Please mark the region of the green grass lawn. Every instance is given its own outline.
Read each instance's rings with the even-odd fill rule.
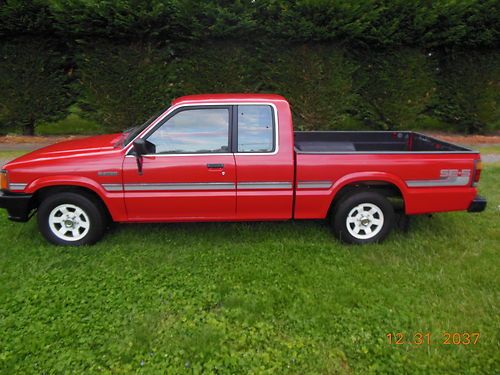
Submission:
[[[38,233],[35,220],[25,224],[10,223],[2,211],[0,221],[0,372],[7,374],[76,372],[149,373],[209,372],[220,373],[493,373],[500,368],[499,349],[500,321],[499,317],[500,183],[500,165],[487,164],[482,179],[480,192],[490,200],[487,211],[481,214],[451,213],[415,218],[409,233],[394,232],[383,245],[356,247],[343,245],[333,238],[327,225],[321,222],[139,225],[118,225],[95,247],[65,248],[48,245]],[[432,345],[389,345],[386,335],[403,331],[408,337],[418,332],[431,334]],[[444,332],[480,332],[477,345],[442,345]]]
[[[28,151],[0,151],[0,158],[3,159],[15,158],[20,156],[26,153],[28,153]]]
[[[101,134],[106,131],[97,123],[80,117],[78,114],[71,113],[64,119],[56,122],[39,124],[36,128],[36,135],[86,135]]]
[[[54,122],[37,124],[36,131],[37,135],[84,135],[101,134],[107,132],[101,125],[96,122],[83,117],[83,111],[76,105],[74,105],[69,108],[69,113],[67,117],[61,120]]]

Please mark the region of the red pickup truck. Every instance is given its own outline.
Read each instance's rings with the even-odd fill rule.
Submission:
[[[139,126],[121,133],[68,141],[49,146],[20,157],[4,166],[1,172],[0,207],[7,208],[10,220],[27,221],[36,210],[40,232],[51,242],[63,245],[92,244],[102,237],[109,222],[249,221],[303,219],[329,219],[336,235],[345,242],[362,244],[382,241],[394,227],[396,209],[407,215],[466,210],[476,212],[485,210],[486,200],[477,195],[476,188],[482,169],[480,153],[417,133],[404,131],[358,132],[294,132],[290,107],[283,97],[276,95],[250,94],[190,95],[174,100],[171,107]]]

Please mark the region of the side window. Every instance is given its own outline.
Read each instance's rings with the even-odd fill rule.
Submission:
[[[270,152],[274,151],[274,127],[272,107],[267,105],[240,105],[238,108],[238,152],[249,153],[266,152]]]
[[[225,153],[229,152],[229,109],[225,108],[214,108],[212,109],[193,109],[181,111],[169,119],[150,135],[147,140],[155,145],[157,154],[194,153]]]

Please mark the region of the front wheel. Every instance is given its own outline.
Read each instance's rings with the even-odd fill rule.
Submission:
[[[98,241],[104,234],[106,223],[104,214],[97,203],[85,195],[69,192],[65,192],[49,196],[42,201],[38,209],[38,223],[40,231],[48,241],[58,245],[64,245],[75,246],[92,244]]]
[[[333,229],[338,238],[344,242],[358,244],[366,244],[379,242],[383,241],[393,228],[394,218],[394,209],[391,203],[383,196],[373,192],[365,191],[350,195],[343,199],[338,204],[333,215]]]

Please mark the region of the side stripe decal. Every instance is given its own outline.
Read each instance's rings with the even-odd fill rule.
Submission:
[[[469,183],[469,177],[460,176],[462,177],[457,177],[452,179],[440,180],[407,180],[406,183],[409,187],[436,187],[459,186],[467,186]]]
[[[231,183],[159,183],[157,184],[125,184],[124,187],[125,191],[140,191],[157,190],[164,191],[187,190],[235,190],[235,184]]]
[[[237,188],[240,190],[250,190],[271,189],[291,189],[292,187],[292,183],[290,182],[242,182],[237,184]]]
[[[462,170],[459,176],[458,171],[454,170],[442,170],[441,175],[439,179],[427,180],[406,180],[406,184],[410,187],[427,187],[466,186],[470,184],[470,170]]]
[[[102,184],[103,188],[107,191],[122,191],[123,189],[123,188],[122,184]]]
[[[333,183],[330,181],[299,181],[297,184],[297,188],[302,189],[328,189],[332,187]]]
[[[233,183],[162,183],[140,184],[126,184],[122,186],[121,184],[101,184],[106,191],[112,192],[123,191],[172,191],[187,190],[191,191],[208,190],[235,190],[236,188],[240,190],[250,190],[273,189],[292,189],[292,182],[243,182],[236,185]]]

